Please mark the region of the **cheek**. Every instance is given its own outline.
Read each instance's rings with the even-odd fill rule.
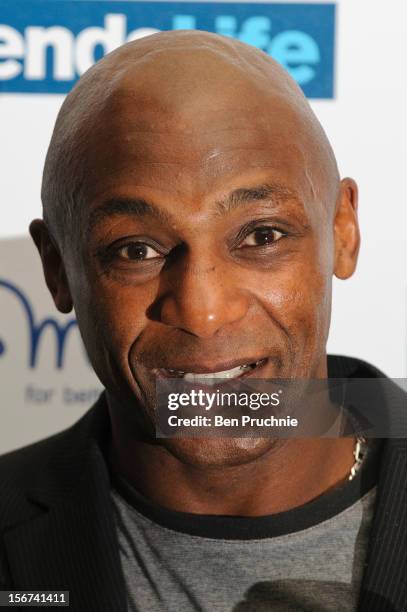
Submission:
[[[81,332],[93,366],[99,375],[106,379],[106,369],[110,372],[113,368],[117,370],[128,371],[128,356],[132,347],[142,333],[147,323],[146,312],[156,291],[151,285],[132,287],[121,285],[104,277],[88,277],[87,287],[83,286],[77,298],[75,307]]]
[[[128,352],[131,346],[143,330],[147,321],[146,312],[151,301],[150,290],[144,287],[130,288],[132,287],[120,287],[116,285],[102,287],[100,291],[94,293],[92,310],[97,313],[97,317],[100,323],[99,328],[102,332],[103,336],[109,341],[111,348],[123,352]]]
[[[255,295],[263,310],[290,336],[292,341],[299,349],[306,341],[313,344],[326,339],[330,320],[331,290],[331,276],[329,272],[329,267],[323,257],[316,257],[320,253],[315,253],[313,257],[298,258],[294,261],[286,262],[277,270],[251,273],[246,285],[251,293]]]

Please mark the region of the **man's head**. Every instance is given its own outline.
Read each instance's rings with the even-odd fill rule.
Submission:
[[[326,377],[326,344],[330,320],[332,275],[347,279],[355,269],[359,240],[356,215],[356,186],[351,179],[339,180],[335,159],[327,138],[299,88],[271,58],[256,49],[230,39],[201,32],[162,33],[122,46],[90,69],[65,100],[56,124],[45,166],[42,192],[45,223],[34,221],[30,230],[42,256],[47,282],[58,309],[66,313],[74,306],[89,357],[108,393],[113,425],[126,431],[129,439],[142,430],[146,437],[154,420],[154,390],[157,377],[186,372],[215,372],[245,366],[235,372],[258,377]],[[244,462],[269,450],[271,440],[194,440],[164,441],[169,451],[191,463]]]

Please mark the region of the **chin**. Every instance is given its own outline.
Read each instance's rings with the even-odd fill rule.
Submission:
[[[280,440],[271,438],[253,438],[249,437],[239,438],[215,438],[170,438],[162,439],[161,443],[166,449],[169,452],[179,460],[187,465],[205,469],[212,468],[216,469],[237,466],[246,464],[261,458],[279,445]]]

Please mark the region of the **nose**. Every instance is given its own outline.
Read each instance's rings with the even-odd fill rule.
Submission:
[[[238,322],[244,318],[249,308],[249,298],[242,285],[226,266],[207,262],[196,265],[191,263],[173,272],[173,276],[168,283],[168,291],[164,293],[160,305],[160,321],[165,324],[182,330],[201,338],[210,338],[226,326]]]

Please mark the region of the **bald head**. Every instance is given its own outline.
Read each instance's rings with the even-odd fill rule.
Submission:
[[[240,132],[244,140],[246,131],[254,130],[259,134],[272,128],[277,151],[279,145],[295,147],[300,142],[298,163],[304,165],[304,171],[308,176],[313,197],[323,200],[333,200],[339,178],[335,158],[327,138],[300,88],[281,66],[269,56],[253,47],[232,39],[204,32],[191,31],[159,33],[124,45],[108,55],[88,70],[64,101],[57,119],[45,164],[42,189],[44,217],[61,247],[73,228],[80,226],[81,211],[89,202],[89,185],[97,184],[100,173],[109,173],[111,165],[117,163],[117,147],[111,136],[113,132],[119,141],[126,138],[132,129],[132,148],[139,149],[134,159],[143,164],[142,137],[137,143],[137,132],[141,135],[149,130],[157,134],[181,132],[186,136],[199,133],[202,149],[208,148],[206,157],[217,154],[216,143],[209,149],[205,144],[212,131]],[[190,152],[189,164],[202,164],[203,152],[200,145]]]

